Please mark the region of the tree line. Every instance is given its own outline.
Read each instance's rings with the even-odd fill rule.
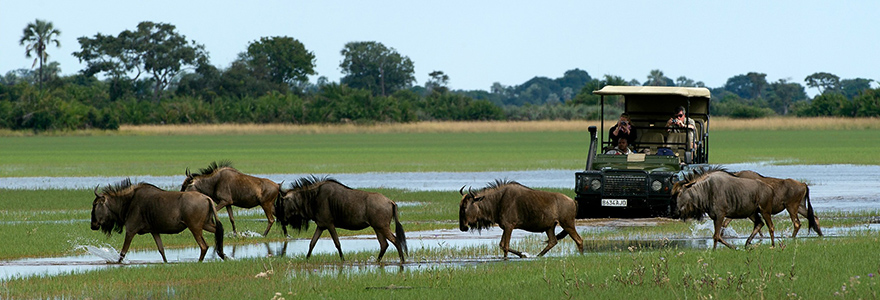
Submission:
[[[204,46],[189,40],[171,24],[144,21],[132,30],[125,30],[116,35],[97,34],[77,38],[81,50],[71,53],[87,66],[73,75],[61,76],[59,63],[49,61],[50,45],[61,46],[57,38],[61,33],[50,21],[37,20],[25,27],[20,43],[24,47],[26,57],[35,57],[32,68],[10,71],[0,78],[0,128],[19,130],[117,129],[120,124],[264,123],[335,123],[408,122],[432,120],[491,120],[598,119],[598,97],[591,92],[607,85],[632,85],[706,87],[703,82],[681,76],[673,80],[658,70],[651,70],[644,81],[611,75],[594,78],[578,68],[567,71],[559,78],[535,77],[519,85],[506,86],[496,82],[487,90],[453,90],[448,87],[449,76],[442,71],[432,71],[424,85],[416,85],[412,60],[395,49],[374,41],[349,42],[340,50],[343,76],[337,84],[319,76],[314,83],[308,78],[315,75],[315,55],[295,38],[285,36],[263,37],[249,43],[229,67],[222,69],[211,64]],[[803,85],[787,80],[767,82],[765,73],[752,72],[729,78],[723,87],[712,88],[711,114],[741,118],[752,118],[776,115],[868,117],[880,116],[880,89],[871,88],[872,79],[843,79],[833,74],[817,72],[804,79],[808,87],[817,89],[820,94],[810,99]],[[623,109],[620,103],[614,103],[604,111],[612,118]]]

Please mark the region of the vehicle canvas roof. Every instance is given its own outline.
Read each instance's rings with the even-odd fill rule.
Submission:
[[[710,92],[707,88],[687,87],[648,86],[606,86],[601,89],[593,92],[593,94],[600,95],[674,95],[688,97],[699,97],[710,98]]]

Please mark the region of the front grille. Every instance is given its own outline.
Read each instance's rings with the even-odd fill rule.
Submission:
[[[605,175],[604,192],[604,197],[613,196],[640,196],[645,195],[647,186],[646,181],[646,176],[642,175],[624,174],[619,175]]]

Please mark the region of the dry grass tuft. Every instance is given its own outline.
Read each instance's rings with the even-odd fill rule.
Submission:
[[[457,133],[480,132],[585,132],[589,126],[599,126],[599,121],[468,121],[464,122],[428,122],[406,123],[380,123],[368,125],[344,124],[317,124],[305,125],[283,124],[222,124],[122,126],[119,134],[144,135],[201,135],[224,134],[339,134],[362,133]],[[806,118],[776,117],[757,119],[734,119],[718,117],[711,119],[710,130],[853,130],[880,129],[880,118]],[[616,120],[607,120],[606,128],[611,126]]]
[[[555,131],[585,131],[588,126],[598,125],[597,121],[542,121],[520,122],[486,121],[481,122],[473,121],[466,122],[429,122],[407,123],[382,123],[367,125],[343,124],[316,124],[304,125],[282,124],[210,124],[188,125],[158,125],[120,126],[121,134],[172,135],[229,134],[339,134],[362,133],[456,133],[479,132],[532,132]]]
[[[37,135],[56,136],[130,135],[236,135],[259,134],[334,134],[387,133],[466,133],[489,132],[586,132],[589,126],[599,126],[599,121],[478,121],[358,124],[312,124],[306,125],[284,124],[204,124],[182,125],[122,125],[118,131],[90,130],[43,132]],[[880,118],[830,118],[826,117],[808,118],[776,117],[757,119],[733,119],[722,117],[711,118],[710,131],[715,130],[867,130],[880,129]],[[0,136],[32,136],[36,134],[31,131],[22,131],[0,130]],[[607,129],[617,120],[607,120],[605,124]]]
[[[713,130],[851,130],[880,129],[880,119],[876,118],[843,118],[821,117],[805,118],[783,117],[774,117],[758,119],[734,119],[717,117],[710,120],[710,131]]]

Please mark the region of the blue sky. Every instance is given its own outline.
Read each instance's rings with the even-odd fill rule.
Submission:
[[[424,84],[430,72],[440,70],[450,76],[450,88],[488,90],[494,81],[508,86],[520,84],[535,76],[561,77],[566,70],[581,68],[595,78],[607,74],[645,81],[650,70],[658,69],[671,78],[686,76],[712,87],[722,86],[728,78],[750,72],[766,73],[768,81],[783,79],[803,84],[804,77],[816,72],[828,72],[844,78],[880,79],[880,35],[877,31],[880,1],[552,1],[545,3],[533,1],[231,1],[42,1],[18,1],[0,0],[0,73],[31,66],[32,60],[24,57],[25,48],[18,43],[24,27],[36,19],[51,21],[61,32],[61,48],[49,47],[50,60],[61,63],[62,74],[72,74],[85,67],[70,53],[81,50],[76,38],[100,33],[114,35],[124,30],[134,29],[141,20],[174,24],[179,33],[205,46],[215,67],[226,68],[249,43],[265,36],[289,36],[297,39],[315,54],[318,75],[337,82],[342,75],[339,68],[341,48],[350,41],[377,41],[414,60],[417,84]]]

